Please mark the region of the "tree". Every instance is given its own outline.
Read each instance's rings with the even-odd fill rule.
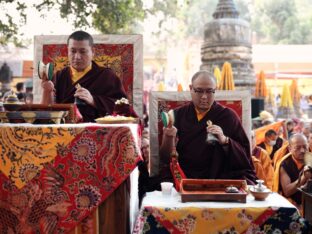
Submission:
[[[93,27],[103,33],[109,33],[113,34],[118,33],[134,33],[138,21],[142,21],[147,15],[156,14],[160,12],[164,13],[165,18],[175,14],[178,2],[177,0],[173,1],[153,0],[151,6],[145,6],[143,0],[62,0],[43,0],[33,3],[29,3],[32,1],[24,1],[28,3],[17,0],[0,0],[0,8],[3,14],[0,18],[0,44],[5,45],[9,42],[13,42],[19,46],[22,42],[18,39],[22,36],[19,32],[20,27],[27,23],[27,16],[25,13],[27,9],[31,8],[44,14],[53,8],[59,9],[61,17],[70,20],[76,28],[85,28]],[[8,11],[13,8],[18,12],[12,16]]]
[[[254,0],[254,2],[251,6],[253,13],[251,18],[252,28],[257,34],[259,43],[284,44],[308,44],[312,42],[312,34],[309,29],[312,25],[312,13],[308,10],[311,6],[312,0],[273,0],[275,1],[267,0]]]
[[[25,3],[22,3],[18,1],[14,4],[16,9],[19,13],[19,21],[14,20],[14,16],[8,13],[8,9],[11,9],[7,5],[11,6],[14,1],[15,0],[0,0],[0,10],[2,14],[0,17],[0,45],[6,45],[9,41],[13,42],[16,46],[21,46],[22,44],[19,38],[20,34],[19,33],[19,27],[24,24],[25,24],[27,18],[25,13],[26,5]]]

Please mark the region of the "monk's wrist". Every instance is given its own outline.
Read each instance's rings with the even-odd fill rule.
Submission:
[[[223,136],[223,139],[221,143],[223,145],[225,145],[229,143],[229,137],[225,136]]]

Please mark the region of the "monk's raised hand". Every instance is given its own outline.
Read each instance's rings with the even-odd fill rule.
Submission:
[[[52,81],[44,80],[43,79],[41,83],[41,87],[42,87],[44,91],[49,92],[55,91],[54,90],[54,85]]]
[[[304,170],[303,174],[306,180],[311,179],[312,176],[311,167],[306,165],[307,166],[304,166],[303,172]]]
[[[80,99],[85,101],[86,103],[90,105],[95,106],[94,99],[90,92],[86,89],[82,87],[81,87],[77,89],[74,95],[74,97],[76,97],[80,98]]]
[[[177,131],[176,127],[172,126],[170,127],[164,127],[163,130],[164,135],[173,137],[176,136],[177,132]]]

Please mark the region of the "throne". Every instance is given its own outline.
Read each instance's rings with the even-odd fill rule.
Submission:
[[[142,35],[92,35],[94,40],[94,56],[93,60],[100,66],[108,67],[114,70],[121,80],[126,92],[130,103],[133,107],[137,114],[141,117],[143,116],[143,43]],[[44,35],[42,36],[35,36],[34,41],[34,65],[37,65],[40,60],[44,63],[54,63],[54,72],[68,65],[67,50],[67,39],[69,35]],[[105,208],[100,208],[86,219],[70,233],[85,233],[83,228],[90,227],[98,228],[99,226],[108,230],[115,230],[109,223],[109,218],[99,219],[100,216],[115,217],[117,213],[120,218],[120,225],[116,230],[124,230],[128,226],[123,221],[128,219],[120,215],[125,215],[129,204],[120,201],[123,199],[118,200],[119,205],[125,206],[116,212],[113,211],[115,200],[118,196],[123,197],[125,193],[126,183],[123,183],[114,193],[117,191],[117,196],[110,196],[109,201],[105,201]],[[34,103],[40,102],[41,98],[42,90],[36,66],[33,73],[33,84]],[[130,223],[133,224],[134,220],[131,219],[136,211],[136,205],[131,203],[130,206]],[[136,192],[130,192],[133,197],[133,203],[136,203]]]
[[[150,163],[150,170],[151,176],[155,176],[159,174],[159,149],[161,142],[162,138],[162,134],[163,124],[161,120],[161,112],[163,111],[167,112],[171,109],[173,109],[183,105],[191,101],[191,95],[189,91],[180,92],[172,91],[168,91],[164,92],[151,92],[149,100],[150,130]],[[250,141],[251,127],[251,106],[250,95],[249,91],[221,91],[217,90],[215,96],[215,100],[225,106],[230,108],[234,110],[240,119],[247,135]]]
[[[93,59],[98,65],[112,68],[121,80],[127,94],[130,104],[132,104],[135,111],[141,117],[143,114],[143,103],[142,99],[143,91],[143,46],[142,35],[93,35],[94,43],[94,57]],[[52,35],[45,35],[41,36],[35,36],[34,41],[35,48],[34,55],[34,61],[35,67],[41,59],[45,64],[50,62],[54,64],[54,72],[63,68],[68,65],[67,52],[67,41],[68,35],[62,35],[58,36]],[[37,68],[35,68],[33,73],[34,101],[36,103],[40,102],[42,90],[38,76]]]

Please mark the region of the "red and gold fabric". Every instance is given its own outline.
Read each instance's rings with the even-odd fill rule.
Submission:
[[[175,189],[178,191],[180,191],[181,187],[181,183],[182,179],[185,179],[186,177],[183,171],[180,166],[177,158],[172,156],[170,164],[170,169],[173,177]]]
[[[178,234],[207,233],[211,234],[228,233],[257,233],[261,234],[268,233],[303,233],[308,230],[306,221],[302,219],[295,208],[280,208],[272,207],[254,208],[250,207],[244,208],[229,208],[225,209],[221,208],[199,208],[195,207],[179,208],[144,207],[144,210],[141,212],[134,230],[134,234],[141,233],[167,233]]]
[[[82,125],[54,125],[38,127],[22,125],[20,126],[0,127],[2,135],[1,139],[0,178],[0,233],[23,233],[27,234],[38,233],[67,233],[93,212],[129,175],[141,159],[139,148],[130,128],[126,126],[108,126],[93,124],[86,124]],[[90,225],[84,225],[84,227],[94,228],[95,219],[91,218]],[[37,151],[41,153],[31,153]]]
[[[62,145],[68,145],[75,137],[79,132],[79,128],[69,132],[67,128],[24,128],[14,127],[5,126],[0,128],[0,135],[1,141],[0,150],[1,164],[0,171],[9,178],[10,178],[17,188],[22,188],[29,181],[39,173],[45,163],[51,162],[57,155],[58,147]]]

